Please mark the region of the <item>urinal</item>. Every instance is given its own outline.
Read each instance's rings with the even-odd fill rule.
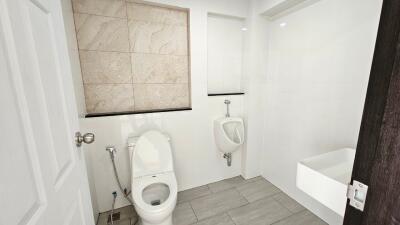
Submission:
[[[239,149],[239,148],[244,142],[244,123],[242,118],[234,117],[224,117],[214,121],[214,133],[216,144],[219,150],[224,153],[231,153]]]

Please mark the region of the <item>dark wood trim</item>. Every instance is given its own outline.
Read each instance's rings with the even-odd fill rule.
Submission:
[[[237,92],[233,93],[209,93],[208,96],[219,96],[234,95],[243,95],[246,93],[240,92]]]
[[[100,117],[115,116],[126,115],[137,114],[156,113],[167,112],[186,111],[192,110],[192,108],[188,107],[186,108],[180,108],[168,109],[152,110],[134,111],[117,112],[105,113],[94,113],[88,114],[84,117],[87,118]]]
[[[357,180],[369,186],[369,188],[364,212],[359,211],[348,205],[347,206],[343,225],[392,225],[399,224],[400,218],[400,168],[400,38],[400,0],[384,0],[382,10],[375,50],[370,76],[360,132],[357,146],[357,150],[352,175],[352,180]]]

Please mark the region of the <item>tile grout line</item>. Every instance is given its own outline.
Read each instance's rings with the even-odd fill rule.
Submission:
[[[203,221],[222,214],[227,214],[234,224],[236,225],[236,224],[230,216],[228,212],[235,209],[240,208],[249,204],[251,203],[248,200],[239,194],[241,193],[234,188],[236,187],[231,187],[231,188],[223,190],[224,191],[234,190],[235,191],[246,201],[246,203],[240,206],[233,208],[227,210],[219,213],[218,214],[207,217],[200,220],[199,219],[196,214],[194,209],[192,208],[195,215],[198,221],[197,222]],[[223,191],[220,191],[215,193],[211,192],[211,194],[203,196],[202,197],[206,197],[211,195],[213,194],[217,194]],[[191,201],[201,198],[201,197],[197,198],[190,201],[190,205],[192,206],[191,203]]]
[[[183,27],[187,28],[188,26],[188,24],[183,25],[178,23],[177,24],[169,23],[144,20],[142,20],[134,18],[129,18],[128,15],[127,10],[128,12],[128,5],[126,4],[125,6],[126,16],[124,17],[113,16],[107,15],[98,14],[94,13],[78,11],[73,11],[74,14],[82,14],[92,16],[104,17],[109,18],[117,19],[130,20],[134,20],[134,21],[150,23],[160,25],[158,24],[174,27]],[[127,2],[125,3],[129,3],[131,2]]]
[[[129,51],[125,51],[107,50],[89,49],[78,49],[78,51],[95,52],[115,53],[128,54],[135,54],[152,55],[169,56],[182,57],[186,57],[189,55],[171,54],[161,53],[143,52],[139,52],[131,51],[129,48]],[[128,32],[129,34],[129,31]]]
[[[229,213],[229,211],[225,213],[227,214],[227,215],[230,219],[234,225],[237,225],[235,221],[234,221],[232,217]],[[241,207],[238,207],[234,209],[240,208]]]
[[[216,194],[223,191],[234,190],[242,197],[246,200],[247,203],[246,204],[239,207],[236,208],[238,208],[242,207],[251,203],[246,197],[242,195],[240,191],[237,189],[237,185],[234,186],[227,189],[222,190],[215,192],[213,192],[209,185],[215,183],[221,182],[225,180],[232,179],[232,178],[228,178],[223,180],[211,183],[202,186],[207,186],[207,187],[210,192],[209,194],[202,196],[197,197],[190,200],[185,201],[177,203],[180,204],[181,204],[189,202],[193,210],[194,212],[194,210],[191,204],[192,201],[195,200],[208,196],[213,195],[211,194]],[[248,184],[256,182],[258,180],[253,180],[255,181],[248,182]],[[187,189],[189,190],[184,190],[187,191],[192,189]],[[264,179],[266,178],[261,178]],[[196,188],[191,188],[194,189]],[[232,177],[234,178],[236,177]],[[251,179],[253,179],[252,177]],[[200,185],[199,187],[201,187]],[[277,194],[279,194],[278,192]],[[196,216],[197,218],[197,215]]]
[[[188,203],[190,206],[193,212],[193,214],[194,214],[196,218],[196,222],[195,223],[199,222],[199,219],[190,201]]]
[[[288,211],[292,213],[291,214],[289,217],[292,215],[302,212],[308,209],[306,209],[306,208],[295,200],[293,199],[284,192],[283,191],[279,189],[281,191],[278,193],[276,193],[270,196],[272,198],[282,206],[288,210]],[[281,194],[284,194],[285,195],[292,200],[296,202],[296,204],[301,205],[303,209],[297,212],[293,212],[293,211],[289,209],[290,208],[286,206],[282,203],[274,198],[276,196]]]
[[[132,93],[132,105],[131,107],[134,112],[136,107],[134,84],[133,69],[133,61],[132,54],[128,52],[129,56],[130,74]],[[128,33],[127,32],[128,47],[129,45],[128,51],[130,52],[131,50],[131,46],[130,33],[128,17],[128,5],[127,1],[124,1],[125,5],[125,14],[127,19],[126,22],[127,29]]]
[[[291,216],[295,214],[296,213],[294,213],[287,207],[282,203],[274,198],[274,196],[278,195],[276,194],[274,195],[272,195],[271,198],[273,200],[283,207],[284,209],[289,210],[287,211],[291,214],[288,216],[284,218],[286,218]],[[281,193],[283,193],[282,191]]]
[[[271,224],[272,225],[279,223],[279,222],[291,217],[295,216],[305,211],[306,210],[302,210],[302,211],[295,213],[292,214],[286,217],[280,219],[276,221]]]
[[[209,189],[208,184],[207,184],[205,185],[204,185],[197,187],[182,191],[181,192],[187,191],[191,191],[190,190],[198,188],[203,186],[207,186],[207,187],[210,192],[211,193],[201,196],[185,201],[177,203],[178,204],[182,204],[187,202],[191,202],[192,201],[203,197],[208,196],[214,193]]]
[[[215,182],[208,184],[207,185],[212,193],[217,193],[223,191],[230,190],[228,189],[236,188],[241,185],[245,184],[249,184],[258,181],[256,180],[248,182],[245,182],[254,178],[251,178],[247,180],[243,178],[243,176],[239,175],[240,176],[236,176],[231,178],[224,179],[220,181]],[[232,187],[229,187],[229,188],[214,192],[214,190],[213,192],[209,185],[211,184],[215,184],[216,183],[225,181],[230,179],[237,178],[237,177],[242,177],[243,179],[243,181],[245,181],[240,184],[232,185]]]

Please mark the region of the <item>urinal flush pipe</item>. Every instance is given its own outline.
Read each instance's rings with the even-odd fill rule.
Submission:
[[[230,167],[232,163],[232,153],[224,153],[223,157],[227,160],[227,166]]]
[[[229,106],[229,105],[231,102],[231,101],[227,99],[223,102],[225,103],[227,108],[227,112],[225,116],[228,117],[230,117]]]

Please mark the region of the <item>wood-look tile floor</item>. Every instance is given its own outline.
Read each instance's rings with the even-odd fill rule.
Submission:
[[[325,225],[327,224],[262,177],[257,177],[252,179],[246,180],[239,176],[177,193],[178,194],[178,202],[173,215],[173,221],[174,225]],[[134,225],[137,220],[137,216],[132,207],[123,207],[125,208],[115,210],[121,212],[121,221],[113,223],[116,225]],[[100,214],[99,218],[98,225],[106,225],[109,212]]]

